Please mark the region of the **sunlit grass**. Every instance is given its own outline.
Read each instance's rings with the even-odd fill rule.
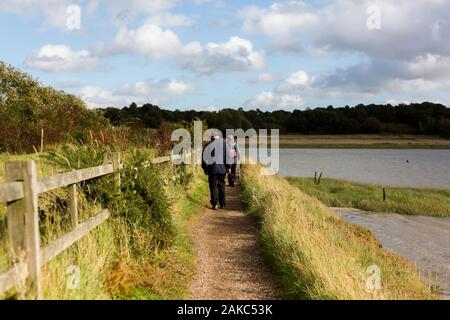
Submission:
[[[243,200],[247,203],[249,212],[258,216],[261,223],[261,236],[265,251],[277,272],[285,294],[288,298],[301,299],[430,299],[435,298],[430,287],[423,283],[413,268],[406,260],[384,251],[371,233],[363,228],[347,223],[335,215],[323,204],[315,198],[309,196],[290,184],[285,179],[275,176],[263,176],[259,174],[259,167],[250,165],[244,168],[242,180],[244,189]],[[367,268],[374,264],[381,269],[381,290],[369,291],[366,285],[369,275]]]

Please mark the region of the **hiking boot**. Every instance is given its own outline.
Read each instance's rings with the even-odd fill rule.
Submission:
[[[217,210],[217,205],[212,205],[212,210]]]

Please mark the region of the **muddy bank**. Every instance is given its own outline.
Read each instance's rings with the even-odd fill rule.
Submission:
[[[371,230],[386,250],[399,255],[407,259],[419,270],[422,277],[427,283],[438,286],[439,292],[443,299],[450,299],[450,218],[440,218],[420,216],[409,216],[394,214],[385,214],[371,213],[353,209],[337,208],[332,208],[336,213],[348,222],[356,224]]]

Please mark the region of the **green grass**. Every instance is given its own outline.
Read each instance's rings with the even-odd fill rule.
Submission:
[[[318,200],[305,194],[282,178],[277,176],[262,176],[258,166],[248,165],[244,167],[242,178],[243,190],[243,199],[246,203],[251,214],[257,215],[261,224],[261,236],[263,247],[278,276],[285,296],[294,299],[312,299],[355,300],[385,299],[389,300],[404,299],[435,299],[432,289],[423,282],[415,270],[406,260],[383,250],[377,240],[368,230],[348,223],[338,217],[328,208]],[[368,268],[374,265],[379,266],[381,273],[381,289],[368,291],[367,282],[370,276]]]
[[[168,210],[174,229],[169,244],[163,248],[154,244],[154,230],[147,230],[137,223],[131,225],[126,217],[117,212],[106,222],[92,231],[75,244],[44,266],[42,274],[43,278],[43,290],[45,299],[68,300],[103,299],[180,299],[184,297],[195,270],[195,253],[188,232],[190,220],[202,209],[202,202],[208,190],[204,178],[196,177],[187,185],[171,179],[180,175],[178,168],[175,175],[172,165],[158,165],[158,179],[162,179],[164,192],[169,199]],[[66,209],[54,204],[67,197],[67,190],[61,189],[54,193],[50,193],[40,197],[39,204],[51,219],[41,219],[41,243],[44,245],[67,231],[67,226],[64,219],[67,215]],[[7,154],[0,154],[0,182],[3,175],[3,163],[7,161],[24,160],[36,160],[40,177],[68,170],[41,158],[37,154],[19,156]],[[0,206],[0,272],[11,265],[6,232],[6,212],[4,206]],[[82,222],[100,210],[100,202],[90,200],[80,192],[80,217]],[[80,267],[81,280],[79,289],[68,291],[66,285],[68,268],[73,265]],[[18,288],[18,296],[14,290],[7,293],[6,298],[28,298],[21,293],[22,289]],[[127,166],[132,157],[130,152],[123,152],[122,157]],[[125,189],[125,176],[122,180]]]
[[[304,192],[316,198],[325,204],[331,207],[341,207],[356,208],[368,211],[390,213],[395,213],[409,215],[420,215],[442,217],[446,217],[450,216],[450,190],[405,188],[386,188],[387,197],[385,202],[383,198],[382,186],[350,182],[342,180],[327,179],[323,179],[319,185],[315,185],[313,178],[304,178],[290,177],[286,179],[293,185],[297,187]]]
[[[133,274],[128,279],[124,279],[121,285],[130,288],[121,291],[117,298],[121,299],[144,300],[178,300],[186,298],[188,293],[189,285],[195,273],[196,265],[196,254],[189,230],[192,222],[203,209],[208,191],[207,181],[200,177],[196,177],[187,191],[180,188],[174,188],[168,191],[173,203],[172,210],[172,216],[176,231],[173,245],[168,249],[157,253],[152,262],[137,266],[141,270],[133,270],[133,268],[121,271],[127,273],[132,272]]]

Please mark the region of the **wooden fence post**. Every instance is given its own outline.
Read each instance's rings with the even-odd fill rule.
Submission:
[[[77,227],[79,223],[78,206],[78,197],[77,186],[78,185],[74,184],[69,186],[69,209],[71,217],[72,225],[73,229]]]
[[[120,174],[121,164],[120,153],[116,152],[112,154],[112,161],[114,173],[114,181],[115,191],[117,194],[121,192],[121,179]]]
[[[8,229],[9,237],[14,259],[20,259],[22,254],[25,253],[27,266],[31,283],[31,294],[38,299],[42,299],[42,290],[40,272],[41,274],[41,261],[38,208],[38,189],[36,165],[34,161],[25,161],[21,162],[7,162],[5,165],[5,177],[7,182],[20,181],[23,183],[24,198],[13,202],[7,205],[8,217]]]

